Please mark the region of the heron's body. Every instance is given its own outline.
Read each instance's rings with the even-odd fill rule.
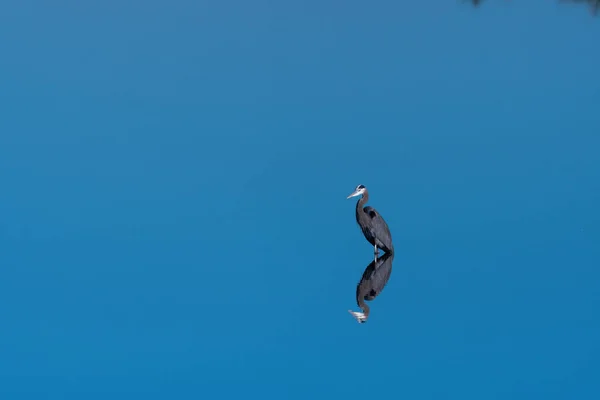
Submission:
[[[356,220],[367,241],[374,247],[375,259],[379,255],[378,249],[382,250],[386,253],[393,253],[394,249],[393,247],[391,234],[388,226],[377,210],[370,206],[365,206],[369,198],[369,194],[367,190],[363,185],[359,185],[353,193],[347,198],[362,195],[356,205]]]

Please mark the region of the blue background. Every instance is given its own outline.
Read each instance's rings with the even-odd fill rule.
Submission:
[[[0,179],[0,394],[3,399],[234,399],[241,398],[284,399],[596,399],[600,398],[600,211],[600,79],[600,22],[583,7],[548,1],[488,2],[478,8],[456,2],[275,1],[223,1],[214,2],[178,1],[7,2],[1,6]],[[355,308],[355,288],[373,253],[354,221],[355,200],[345,198],[360,183],[368,186],[372,204],[389,223],[397,252],[389,285],[372,303],[370,321],[360,326],[346,311]]]

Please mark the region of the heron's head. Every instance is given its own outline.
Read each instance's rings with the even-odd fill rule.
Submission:
[[[354,192],[350,194],[347,198],[348,199],[352,197],[358,196],[363,194],[366,190],[366,187],[363,185],[361,184],[356,187]]]

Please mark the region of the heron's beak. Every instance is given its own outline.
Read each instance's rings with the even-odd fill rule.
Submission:
[[[356,191],[355,191],[348,196],[347,199],[360,195],[362,193],[358,190]]]

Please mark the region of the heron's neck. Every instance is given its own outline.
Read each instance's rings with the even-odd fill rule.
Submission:
[[[359,307],[363,310],[363,314],[368,318],[370,312],[370,308],[366,303],[363,296],[361,296],[358,303]]]
[[[362,209],[367,202],[369,198],[369,196],[368,191],[365,191],[362,195],[360,199],[358,200],[356,208],[357,208],[357,211],[363,210]]]

